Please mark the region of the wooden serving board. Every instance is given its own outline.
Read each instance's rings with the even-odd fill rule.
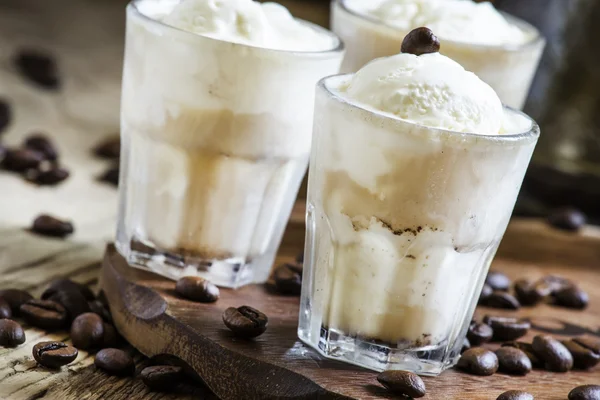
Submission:
[[[368,399],[394,398],[378,385],[374,372],[323,358],[298,340],[296,334],[299,301],[297,297],[282,296],[270,290],[268,285],[252,285],[236,291],[223,289],[220,300],[214,304],[198,304],[178,298],[174,291],[174,283],[156,275],[127,266],[123,258],[109,245],[104,259],[102,281],[117,328],[131,344],[147,356],[167,354],[180,358],[194,370],[218,397],[225,399]],[[600,336],[600,235],[597,230],[590,228],[578,235],[567,234],[553,230],[540,221],[517,221],[512,223],[493,268],[504,272],[514,279],[524,277],[535,279],[546,274],[561,274],[574,280],[590,293],[591,305],[586,311],[574,311],[543,305],[514,312],[481,308],[477,310],[477,317],[490,313],[496,315],[516,315],[530,318],[535,328],[524,339],[529,340],[536,334],[547,332],[559,338],[578,335]],[[511,389],[527,389],[539,399],[548,400],[566,399],[569,391],[575,386],[600,382],[600,367],[590,371],[577,371],[564,374],[534,371],[524,378],[499,374],[489,377],[477,377],[450,370],[437,377],[424,377],[429,392],[424,399],[494,399],[502,392]],[[246,305],[257,307],[269,316],[269,327],[265,334],[252,341],[241,340],[234,337],[223,324],[221,316],[226,307]],[[303,213],[297,209],[288,228],[278,262],[291,261],[302,247],[304,229],[300,217]]]

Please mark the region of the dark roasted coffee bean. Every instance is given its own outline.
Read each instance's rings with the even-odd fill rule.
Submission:
[[[542,300],[543,296],[535,289],[535,285],[530,280],[522,279],[515,282],[514,287],[516,296],[521,305],[529,306],[534,305],[538,303]]]
[[[119,343],[119,336],[116,330],[112,324],[104,322],[104,334],[102,343],[101,348],[110,348],[117,347]]]
[[[563,230],[567,231],[576,232],[580,230],[586,223],[586,217],[583,213],[578,210],[571,208],[564,208],[553,211],[548,217],[548,223],[554,227]]]
[[[102,347],[104,339],[104,323],[101,317],[93,313],[89,312],[80,315],[74,320],[71,326],[70,335],[74,346],[80,349],[86,350],[99,348]]]
[[[583,346],[576,342],[572,340],[566,340],[561,342],[569,351],[573,357],[574,363],[574,368],[581,369],[589,369],[594,367],[600,363],[600,353],[596,353],[590,349]]]
[[[506,309],[516,310],[520,308],[520,304],[518,300],[513,296],[506,292],[500,291],[496,291],[486,299],[483,303],[483,305],[491,308]]]
[[[10,306],[12,311],[13,316],[20,316],[20,309],[21,305],[30,300],[34,298],[27,292],[22,290],[16,289],[5,289],[0,291],[0,297],[4,299]]]
[[[497,371],[499,366],[498,359],[495,353],[486,349],[479,347],[474,347],[464,352],[458,362],[457,367],[470,373],[475,375],[486,376],[492,375]]]
[[[58,157],[58,153],[54,145],[48,136],[38,133],[37,134],[33,134],[27,137],[24,143],[24,147],[38,152],[43,155],[46,160],[55,161]]]
[[[32,351],[34,359],[41,365],[50,368],[59,368],[72,362],[77,358],[78,350],[74,347],[61,342],[56,342],[48,341],[38,343],[34,346]]]
[[[481,323],[477,323],[470,326],[467,335],[468,341],[474,346],[478,346],[491,340],[493,335],[493,331],[491,327],[485,324]]]
[[[540,279],[536,282],[537,290],[544,296],[552,295],[566,288],[574,286],[573,282],[567,279],[560,276],[554,275],[549,275]]]
[[[560,306],[568,308],[577,309],[585,309],[589,302],[589,298],[588,294],[584,291],[574,286],[568,287],[558,291],[553,295],[554,299],[554,304]]]
[[[49,330],[62,328],[66,325],[68,320],[66,309],[60,304],[54,301],[48,300],[42,300],[32,299],[21,305],[20,309],[20,313],[23,319],[28,323],[33,326]]]
[[[0,319],[0,347],[16,347],[21,344],[25,342],[26,337],[23,328],[16,322],[12,320],[8,319]]]
[[[109,310],[105,307],[103,303],[98,300],[95,300],[88,303],[91,312],[95,313],[102,317],[105,322],[107,322],[111,323],[112,321],[112,317]]]
[[[73,233],[74,229],[72,223],[58,219],[54,217],[47,215],[39,215],[34,221],[31,230],[33,232],[41,235],[53,237],[63,238]]]
[[[463,342],[463,344],[461,350],[461,354],[463,353],[467,350],[471,348],[471,344],[469,340],[466,337]]]
[[[90,288],[83,284],[68,279],[60,278],[52,281],[43,293],[41,297],[43,299],[49,298],[57,292],[72,291],[78,291],[85,297],[86,301],[92,301],[95,299],[95,295],[93,293]]]
[[[302,252],[298,254],[296,258],[296,262],[300,264],[303,264],[304,260],[304,252]]]
[[[513,347],[519,349],[525,353],[530,360],[534,368],[543,368],[544,364],[540,358],[534,353],[533,347],[530,343],[520,342],[513,341],[513,342],[502,343],[502,347]]]
[[[426,388],[422,379],[416,374],[408,371],[392,370],[389,370],[382,372],[377,376],[377,380],[392,393],[413,398],[419,398],[425,396],[426,392]]]
[[[84,296],[78,291],[70,290],[72,291],[59,291],[53,294],[49,298],[49,300],[55,301],[63,306],[67,310],[68,316],[68,320],[72,321],[80,315],[91,311],[89,307],[88,303]]]
[[[491,287],[495,291],[508,291],[511,285],[511,281],[505,274],[495,271],[490,271],[487,276],[485,283]]]
[[[0,298],[0,319],[8,319],[12,317],[12,310],[9,303],[1,297]]]
[[[489,285],[485,284],[484,284],[482,288],[482,291],[479,298],[478,303],[482,305],[493,292],[493,290]]]
[[[217,301],[220,295],[220,292],[217,286],[204,278],[192,276],[187,276],[178,280],[176,284],[176,292],[184,298],[194,301],[206,303],[211,303]]]
[[[486,315],[483,321],[493,329],[493,340],[498,341],[513,341],[526,335],[531,326],[530,322],[510,317],[501,317]]]
[[[401,52],[413,54],[418,56],[424,54],[440,52],[440,41],[431,30],[425,27],[421,27],[411,30],[404,38],[401,47]]]
[[[117,135],[116,137],[112,137],[104,140],[94,147],[93,152],[96,156],[107,159],[118,159],[120,156],[120,139]]]
[[[516,375],[525,375],[533,369],[531,361],[525,353],[517,348],[513,347],[502,347],[495,351],[498,358],[499,364],[499,371],[509,374]]]
[[[182,367],[167,365],[157,365],[155,366],[150,366],[145,368],[141,371],[140,376],[145,385],[154,391],[165,392],[169,391],[180,381],[184,378]]]
[[[586,348],[589,349],[595,353],[600,354],[600,339],[587,337],[575,337],[577,338],[573,338],[573,341]]]
[[[56,64],[53,57],[48,53],[35,49],[22,49],[17,55],[15,59],[15,63],[19,71],[27,78],[41,87],[47,89],[57,89],[60,83],[58,77]]]
[[[65,180],[70,176],[70,172],[66,169],[61,167],[53,167],[45,171],[39,170],[32,170],[28,171],[25,177],[28,181],[37,185],[44,186],[52,186],[57,184]]]
[[[302,282],[302,269],[292,264],[283,264],[275,269],[274,274],[274,279],[276,288],[279,293],[287,295],[300,295]]]
[[[44,156],[39,152],[29,149],[7,149],[1,164],[1,167],[9,171],[18,172],[23,172],[29,169],[36,169],[44,159]]]
[[[0,98],[0,134],[9,126],[12,120],[12,113],[11,106],[7,99],[3,98]]]
[[[496,399],[499,400],[534,400],[534,396],[527,392],[515,390],[511,390],[503,393]]]
[[[113,165],[97,178],[100,182],[104,182],[109,183],[115,186],[118,186],[119,180],[119,166],[117,165]]]
[[[226,326],[235,334],[240,337],[247,338],[251,338],[256,337],[264,333],[267,328],[268,322],[268,317],[260,311],[248,306],[243,306],[238,308],[230,307],[223,312],[223,320]]]
[[[131,376],[135,371],[135,365],[133,359],[127,353],[122,350],[113,348],[107,348],[101,350],[96,354],[95,365],[110,375],[121,376]]]
[[[574,388],[568,395],[568,400],[600,400],[600,385],[585,385]]]
[[[532,345],[535,353],[544,363],[546,369],[550,371],[559,372],[566,372],[572,369],[574,361],[572,355],[564,345],[552,337],[547,335],[539,335],[534,338]]]

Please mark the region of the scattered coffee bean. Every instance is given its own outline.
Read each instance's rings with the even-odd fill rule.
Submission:
[[[520,303],[515,297],[508,293],[503,291],[494,291],[483,303],[483,305],[492,308],[505,309],[516,310],[520,308]]]
[[[554,300],[554,304],[560,306],[568,308],[577,309],[585,309],[589,302],[589,297],[587,293],[577,287],[573,286],[562,289],[553,294]]]
[[[576,232],[580,230],[586,223],[586,217],[583,213],[578,210],[571,208],[564,208],[553,211],[548,217],[548,223],[554,227],[563,230],[567,231]]]
[[[23,172],[29,169],[36,169],[44,159],[44,156],[39,152],[29,149],[7,149],[1,164],[1,167],[9,171],[18,172]]]
[[[217,286],[204,278],[192,276],[187,276],[178,280],[176,284],[176,292],[184,298],[194,301],[206,303],[211,303],[217,301],[220,295],[220,292]]]
[[[593,338],[587,337],[577,337],[572,339],[573,341],[582,346],[588,349],[589,349],[595,353],[600,354],[600,339]]]
[[[12,113],[11,106],[7,99],[3,98],[0,98],[0,134],[9,126],[12,120]]]
[[[104,322],[104,334],[102,343],[101,348],[112,348],[116,347],[119,343],[119,336],[114,326],[109,323]]]
[[[499,400],[534,400],[534,396],[527,392],[515,390],[511,390],[503,393],[496,399]]]
[[[498,341],[513,341],[526,335],[531,326],[530,322],[510,317],[501,317],[486,315],[483,321],[493,329],[493,340]]]
[[[157,365],[155,366],[150,366],[145,368],[141,371],[140,376],[145,385],[155,391],[163,392],[170,391],[179,381],[183,380],[184,377],[182,368],[177,366],[163,365]]]
[[[61,220],[57,218],[47,215],[39,215],[34,221],[31,230],[33,232],[41,235],[53,237],[63,238],[73,233],[74,232],[74,228],[71,222]]]
[[[37,327],[50,330],[59,329],[65,326],[68,320],[67,317],[67,311],[62,305],[54,301],[48,300],[42,300],[32,299],[21,305],[20,309],[20,313],[24,320],[31,325]]]
[[[569,351],[573,357],[574,363],[574,368],[586,370],[594,367],[600,363],[600,353],[597,353],[590,349],[583,346],[576,342],[572,340],[566,340],[561,342]]]
[[[513,341],[513,342],[502,343],[502,347],[513,347],[518,349],[524,352],[530,360],[534,368],[543,368],[544,364],[540,358],[534,353],[533,347],[530,343],[520,342]]]
[[[494,332],[490,326],[482,323],[477,323],[471,325],[468,330],[467,337],[470,343],[474,346],[478,346],[491,340]]]
[[[12,317],[12,310],[9,303],[1,297],[0,298],[0,319],[8,319]]]
[[[38,134],[33,134],[27,137],[24,143],[24,147],[35,151],[43,155],[46,160],[55,161],[58,157],[58,153],[54,145],[49,137],[40,133],[36,133]]]
[[[120,158],[120,137],[116,136],[104,140],[94,147],[93,152],[98,157],[106,159],[111,159],[115,160]]]
[[[296,262],[300,264],[303,264],[304,260],[304,252],[302,252],[298,254],[296,258]]]
[[[499,369],[499,363],[496,354],[491,351],[480,347],[476,347],[468,350],[463,353],[457,364],[457,367],[475,375],[486,376],[492,375]]]
[[[25,176],[26,180],[37,185],[42,186],[52,186],[57,184],[65,180],[70,176],[70,172],[66,169],[61,167],[51,167],[50,169],[42,171],[42,170],[29,170]]]
[[[300,295],[302,282],[302,268],[292,264],[283,264],[275,269],[274,274],[274,279],[276,288],[279,293],[287,295]]]
[[[539,335],[534,338],[532,345],[536,355],[543,361],[547,370],[557,372],[566,372],[572,369],[574,361],[572,355],[564,345],[552,337],[547,335]]]
[[[260,311],[248,306],[243,306],[238,308],[230,307],[223,312],[223,320],[226,326],[236,335],[245,338],[253,338],[259,336],[266,331],[268,323],[268,317]]]
[[[25,342],[26,337],[23,328],[16,322],[12,320],[8,319],[0,319],[0,347],[16,347],[21,344]]]
[[[426,392],[426,388],[424,383],[420,377],[416,374],[408,371],[392,370],[389,370],[382,372],[377,376],[377,380],[386,388],[393,393],[413,398],[419,398],[425,396]]]
[[[88,303],[84,296],[78,291],[72,291],[59,291],[51,295],[48,299],[56,302],[62,305],[67,311],[68,317],[67,315],[68,321],[73,321],[77,317],[82,314],[87,313],[91,311],[89,307]]]
[[[531,361],[525,353],[517,348],[513,347],[502,347],[495,351],[498,358],[499,364],[499,371],[513,375],[527,375],[533,369]]]
[[[35,49],[23,49],[16,55],[15,63],[20,72],[26,77],[41,87],[47,89],[57,89],[59,85],[59,81],[58,77],[56,64],[53,57],[48,53]]]
[[[463,345],[461,349],[461,354],[465,352],[467,350],[471,348],[471,344],[467,338],[465,338],[463,342]]]
[[[521,304],[521,305],[530,306],[537,304],[542,300],[543,296],[540,292],[535,289],[535,285],[530,281],[525,279],[522,279],[515,282],[514,286],[516,297]]]
[[[542,278],[536,282],[536,286],[538,291],[544,296],[552,295],[566,288],[574,286],[573,282],[567,279],[560,276],[553,275],[549,275]]]
[[[120,174],[119,165],[117,164],[112,166],[108,169],[101,175],[98,178],[99,181],[109,183],[115,186],[118,186],[119,180],[119,172]]]
[[[600,400],[600,385],[585,385],[574,388],[569,394],[568,397],[569,400]]]
[[[99,348],[102,347],[104,339],[104,323],[102,319],[99,315],[90,312],[79,315],[74,321],[71,326],[70,335],[74,346],[80,349],[86,350]]]
[[[494,271],[490,271],[487,276],[485,283],[491,287],[495,291],[508,291],[511,285],[511,280],[504,274],[500,272]]]
[[[33,348],[33,357],[39,364],[48,368],[59,368],[72,362],[77,358],[78,350],[74,347],[61,342],[56,342],[49,341],[37,343]]]
[[[53,295],[58,292],[72,291],[79,292],[83,295],[86,301],[91,301],[95,300],[95,296],[89,287],[83,284],[73,281],[69,279],[62,278],[60,279],[53,280],[42,294],[41,298],[44,299],[50,298]]]
[[[121,376],[129,376],[134,374],[135,370],[135,365],[133,359],[123,350],[112,348],[101,349],[96,355],[95,362],[96,367],[101,369],[110,375]]]
[[[12,314],[14,316],[20,316],[20,309],[21,305],[30,300],[34,298],[32,295],[25,291],[17,289],[5,289],[0,291],[0,298],[2,298],[8,303],[11,308]]]
[[[107,322],[111,323],[112,321],[112,317],[109,310],[105,307],[103,303],[98,300],[95,300],[88,303],[90,310],[90,311],[102,317],[105,322]]]
[[[493,290],[490,285],[484,284],[482,288],[482,291],[479,298],[478,303],[482,305],[493,292]]]
[[[401,52],[413,54],[418,56],[424,54],[440,52],[440,41],[431,30],[425,27],[421,27],[412,30],[404,37],[401,47]]]

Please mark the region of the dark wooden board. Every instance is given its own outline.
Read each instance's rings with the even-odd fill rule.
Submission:
[[[236,291],[223,289],[220,301],[210,305],[194,303],[178,298],[174,292],[174,283],[156,275],[127,266],[113,247],[109,245],[103,266],[102,283],[107,295],[117,327],[130,343],[145,355],[171,354],[180,358],[193,368],[209,387],[222,399],[261,399],[266,398],[289,399],[371,399],[392,398],[378,384],[374,372],[323,358],[298,340],[296,334],[299,298],[281,296],[269,290],[269,286],[249,286]],[[586,311],[572,311],[543,305],[514,312],[479,308],[476,314],[517,315],[530,318],[536,328],[529,333],[527,340],[541,332],[548,332],[560,337],[584,334],[600,337],[600,242],[594,229],[586,235],[569,235],[551,230],[541,222],[519,221],[511,226],[492,269],[503,271],[513,278],[525,277],[536,278],[549,273],[557,273],[575,280],[590,293],[591,305]],[[525,389],[544,400],[566,399],[568,393],[575,385],[600,383],[600,367],[590,371],[577,371],[564,374],[536,371],[525,377],[515,377],[499,374],[489,377],[474,377],[452,370],[444,372],[441,376],[424,378],[428,389],[427,399],[494,399],[507,389]],[[253,341],[240,340],[232,336],[222,322],[221,315],[225,308],[245,304],[251,305],[265,312],[270,318],[269,327],[265,334]],[[287,232],[279,262],[292,260],[302,243],[303,225],[292,221]]]

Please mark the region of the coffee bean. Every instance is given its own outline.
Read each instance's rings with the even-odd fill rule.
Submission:
[[[112,321],[112,317],[109,310],[98,300],[94,300],[94,301],[88,303],[91,312],[92,312],[102,317],[105,322],[107,322],[111,323]]]
[[[89,287],[80,283],[68,279],[61,278],[52,281],[43,293],[41,297],[43,299],[49,298],[53,295],[58,292],[70,291],[74,291],[79,292],[85,297],[86,301],[91,301],[95,300],[95,296]]]
[[[388,370],[383,372],[382,372],[377,376],[377,380],[390,391],[396,394],[413,398],[419,398],[425,396],[426,392],[426,388],[422,379],[416,374],[408,371],[392,370]]]
[[[70,172],[66,169],[61,167],[52,167],[47,170],[28,170],[25,176],[26,180],[37,185],[42,186],[52,186],[57,184],[65,180],[70,176]]]
[[[101,317],[93,313],[89,312],[80,315],[74,320],[71,326],[70,335],[74,346],[80,349],[86,350],[99,348],[102,347],[104,339],[104,323]]]
[[[440,41],[431,30],[425,27],[421,27],[412,30],[404,37],[401,47],[401,52],[413,54],[418,56],[424,54],[440,52]]]
[[[573,357],[574,363],[574,368],[581,369],[589,369],[596,366],[600,363],[600,353],[597,353],[588,348],[587,348],[572,340],[566,340],[561,342],[569,351]]]
[[[27,292],[22,290],[16,289],[5,289],[0,291],[0,298],[2,298],[10,305],[13,316],[20,316],[20,309],[21,305],[30,300],[34,298]]]
[[[300,264],[303,264],[304,260],[304,252],[302,252],[298,254],[296,258],[296,262]]]
[[[61,220],[51,216],[47,215],[39,215],[34,221],[31,230],[33,232],[45,236],[63,238],[73,233],[74,232],[74,228],[71,222]]]
[[[33,348],[33,357],[39,364],[48,368],[59,368],[72,362],[78,357],[78,350],[74,347],[61,342],[56,342],[48,341],[37,343]]]
[[[514,286],[516,297],[521,304],[522,305],[529,306],[537,304],[542,300],[543,296],[535,289],[535,285],[530,280],[522,279],[515,282]]]
[[[494,271],[490,271],[487,276],[485,283],[491,287],[495,291],[508,291],[511,285],[511,281],[505,274],[498,272]]]
[[[0,319],[8,319],[12,317],[12,310],[9,303],[1,297],[0,298]]]
[[[479,298],[478,303],[479,304],[483,304],[487,299],[493,292],[493,290],[490,285],[484,284],[482,288],[482,291]]]
[[[461,349],[461,354],[465,352],[467,350],[471,348],[471,344],[469,340],[466,337],[463,342],[463,345]]]
[[[302,269],[296,265],[290,264],[283,264],[275,269],[274,274],[275,285],[278,292],[285,295],[300,295],[302,282]]]
[[[478,346],[491,340],[494,332],[491,327],[485,324],[481,323],[473,324],[469,327],[467,335],[469,342],[474,346]]]
[[[96,367],[100,368],[110,375],[121,376],[131,376],[135,371],[135,365],[133,359],[123,350],[112,348],[101,349],[96,355],[95,362]]]
[[[54,145],[49,137],[40,133],[36,133],[38,134],[33,134],[27,137],[24,143],[24,147],[38,152],[43,155],[46,160],[55,161],[58,157],[58,153]]]
[[[554,227],[563,230],[572,232],[576,232],[580,230],[586,223],[586,217],[583,213],[576,209],[570,208],[561,208],[563,209],[554,210],[548,217],[548,223]]]
[[[145,368],[141,371],[140,376],[145,385],[154,391],[164,392],[169,391],[184,377],[182,368],[177,366],[163,365],[157,365],[155,366],[150,366]]]
[[[112,348],[116,347],[119,343],[119,336],[114,326],[110,324],[105,322],[104,325],[104,332],[103,339],[101,347],[104,348]]]
[[[248,306],[243,306],[238,308],[230,307],[223,312],[223,320],[226,326],[236,335],[245,338],[254,338],[264,333],[267,328],[268,322],[268,317],[260,311]]]
[[[62,305],[54,301],[48,300],[42,300],[32,299],[20,306],[20,313],[24,320],[31,325],[37,327],[50,330],[59,329],[65,326],[68,320],[67,317],[67,311]]]
[[[24,330],[18,323],[12,320],[8,319],[0,319],[0,347],[16,347],[21,344],[25,342],[26,339]]]
[[[119,165],[115,164],[108,169],[102,174],[97,178],[101,182],[105,182],[111,184],[115,186],[118,186],[119,180],[119,172],[120,174]]]
[[[463,353],[457,364],[457,367],[475,375],[486,376],[492,375],[499,369],[499,363],[496,354],[491,351],[480,347],[476,347],[468,350]]]
[[[498,358],[499,364],[499,371],[513,375],[527,375],[533,369],[531,361],[525,353],[517,348],[511,347],[502,347],[495,351]]]
[[[12,120],[12,111],[11,106],[8,100],[4,98],[0,98],[0,134],[9,126]]]
[[[99,143],[94,147],[93,152],[98,157],[106,159],[111,159],[115,160],[120,158],[120,138],[117,136],[106,139]]]
[[[593,338],[587,337],[577,337],[572,339],[573,341],[582,346],[594,352],[595,353],[600,354],[600,339]]]
[[[533,347],[530,343],[520,342],[513,341],[513,342],[502,343],[502,347],[513,347],[518,349],[524,352],[530,360],[534,368],[541,368],[545,365],[540,358],[534,353]]]
[[[518,300],[513,296],[506,292],[500,291],[496,291],[486,299],[483,303],[483,305],[491,308],[506,309],[516,310],[520,308],[520,304]]]
[[[534,396],[527,392],[515,390],[511,390],[503,393],[496,399],[499,400],[534,400]]]
[[[1,167],[9,171],[18,172],[23,172],[29,169],[36,169],[44,159],[44,156],[39,152],[29,149],[7,149],[1,164]]]
[[[577,309],[585,309],[589,302],[589,298],[588,294],[584,291],[574,286],[560,290],[553,295],[554,299],[554,304],[560,306],[568,308]]]
[[[71,290],[69,291],[58,291],[51,295],[48,299],[56,302],[62,305],[67,311],[69,321],[73,321],[77,317],[80,315],[91,311],[87,302],[84,296],[78,291]]]
[[[552,295],[566,288],[574,286],[573,282],[565,278],[559,276],[553,275],[549,275],[542,278],[536,282],[536,289],[544,296]]]
[[[600,385],[585,385],[574,388],[569,394],[568,397],[569,400],[600,400]]]
[[[187,276],[178,280],[176,284],[176,292],[184,298],[194,301],[206,303],[211,303],[217,301],[220,295],[220,292],[217,286],[204,278],[192,276]]]
[[[58,77],[56,64],[53,57],[49,53],[36,49],[22,49],[17,55],[15,59],[15,63],[19,71],[27,78],[42,88],[50,90],[58,88],[60,83]]]
[[[539,335],[534,338],[532,345],[536,355],[543,361],[547,370],[557,372],[566,372],[572,369],[574,361],[571,354],[565,346],[557,340],[547,335]]]
[[[531,326],[530,322],[510,317],[501,317],[486,315],[483,321],[493,329],[493,340],[498,341],[513,341],[526,335]]]

